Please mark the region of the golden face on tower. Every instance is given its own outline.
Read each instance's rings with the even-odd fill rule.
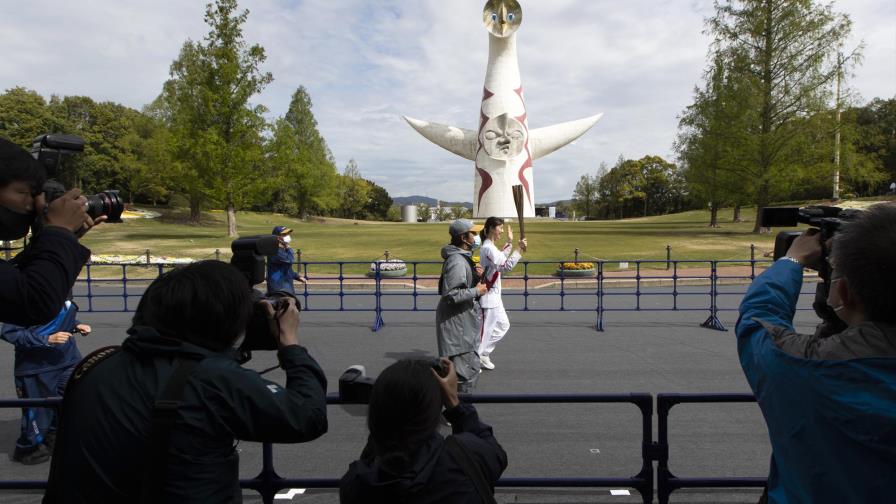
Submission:
[[[522,10],[517,0],[488,0],[485,5],[483,12],[483,21],[488,31],[493,35],[500,38],[504,38],[513,34],[520,26],[522,19]]]

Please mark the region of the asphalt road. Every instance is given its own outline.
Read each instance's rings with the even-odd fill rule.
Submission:
[[[720,286],[719,319],[728,332],[700,328],[709,313],[708,287],[681,287],[675,302],[668,287],[643,287],[639,297],[633,288],[611,289],[604,298],[604,332],[595,331],[597,298],[592,291],[567,291],[562,306],[580,311],[511,311],[511,329],[492,356],[498,369],[482,373],[477,393],[749,392],[737,359],[733,330],[737,305],[746,286]],[[479,405],[481,418],[492,425],[509,458],[508,477],[632,477],[640,470],[640,414],[633,405],[621,404],[528,405]],[[336,392],[338,375],[350,365],[363,364],[372,376],[402,357],[435,355],[434,313],[430,312],[388,311],[412,309],[414,297],[401,290],[383,300],[385,326],[379,332],[371,332],[373,297],[361,289],[343,297],[332,291],[320,290],[307,299],[310,309],[302,316],[301,341],[328,374],[330,392]],[[770,452],[765,426],[756,404],[676,405],[670,416],[670,470],[679,477],[763,476],[767,470]],[[329,433],[313,443],[274,446],[275,466],[281,476],[338,478],[358,455],[366,438],[364,407],[331,406]],[[608,489],[498,489],[498,502],[548,502],[553,503],[642,502],[633,489],[630,496],[612,495]],[[2,479],[37,479],[46,477],[49,464],[26,467],[9,460],[19,428],[19,410],[0,410],[0,460]],[[132,313],[84,313],[81,319],[93,326],[93,335],[77,340],[82,353],[123,340]],[[745,489],[681,490],[672,494],[672,502],[757,502],[758,491]],[[538,295],[506,297],[507,308],[549,309],[561,306],[557,291],[543,290]],[[261,448],[256,443],[241,443],[241,477],[255,477],[261,466]],[[0,396],[14,398],[12,347],[0,353]],[[93,294],[118,296],[92,299],[94,309],[122,309],[121,286],[92,286]],[[291,502],[324,503],[339,502],[334,490],[309,490],[292,498]],[[12,503],[39,503],[41,492],[32,491],[0,491],[0,501]],[[259,370],[275,365],[275,355],[259,352],[248,365]],[[815,324],[812,311],[798,311],[796,328],[810,332]],[[135,308],[142,285],[128,285],[128,308]],[[808,308],[815,285],[805,284],[800,306]],[[417,295],[418,308],[432,308],[436,296]],[[257,494],[247,491],[245,502],[261,502]],[[284,378],[278,369],[268,375],[278,382]],[[662,311],[631,311],[638,301],[642,308]],[[352,311],[323,311],[340,306]],[[674,306],[694,311],[670,311]],[[83,309],[87,299],[79,298]]]

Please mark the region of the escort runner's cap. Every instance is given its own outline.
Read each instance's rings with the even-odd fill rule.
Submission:
[[[453,237],[460,236],[470,231],[477,233],[483,229],[483,226],[479,224],[475,224],[471,221],[467,219],[457,219],[449,226],[449,234]]]
[[[281,236],[291,234],[293,230],[290,228],[283,226],[277,226],[273,228],[272,233],[274,235],[279,235]]]

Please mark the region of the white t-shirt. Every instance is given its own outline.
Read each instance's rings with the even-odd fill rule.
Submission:
[[[517,251],[513,251],[509,243],[503,249],[499,250],[492,241],[487,239],[482,245],[480,251],[480,264],[483,269],[483,280],[489,287],[488,291],[480,298],[480,304],[482,308],[494,308],[502,306],[501,291],[501,275],[512,270],[521,258],[521,254]]]

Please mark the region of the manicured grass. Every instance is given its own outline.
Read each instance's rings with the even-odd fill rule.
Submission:
[[[667,244],[671,246],[672,258],[680,260],[745,260],[750,258],[750,244],[756,244],[758,257],[773,248],[774,235],[751,233],[755,209],[742,209],[743,223],[732,223],[732,210],[720,212],[721,228],[708,228],[709,214],[704,210],[664,216],[608,221],[569,222],[534,219],[526,223],[529,251],[523,257],[531,261],[570,261],[578,247],[580,260],[600,259],[611,260],[665,260]],[[369,262],[381,257],[386,249],[391,257],[411,261],[441,261],[440,250],[449,240],[446,223],[419,224],[381,223],[333,219],[311,219],[307,222],[282,215],[240,212],[238,216],[239,235],[269,234],[274,225],[284,225],[294,228],[292,248],[301,249],[303,261],[359,261],[365,264],[346,269],[346,273],[357,274],[366,270]],[[152,256],[190,257],[195,259],[214,258],[216,249],[220,249],[222,260],[230,257],[230,240],[226,235],[225,217],[222,211],[205,212],[201,226],[186,224],[184,211],[161,210],[163,216],[157,219],[131,219],[119,224],[105,224],[90,232],[83,241],[97,255],[139,255],[149,249]],[[557,264],[530,265],[530,274],[553,273]],[[432,274],[438,272],[438,265],[422,266],[418,273]],[[335,267],[317,267],[311,272],[336,271]],[[518,225],[513,223],[514,232],[519,235]]]

